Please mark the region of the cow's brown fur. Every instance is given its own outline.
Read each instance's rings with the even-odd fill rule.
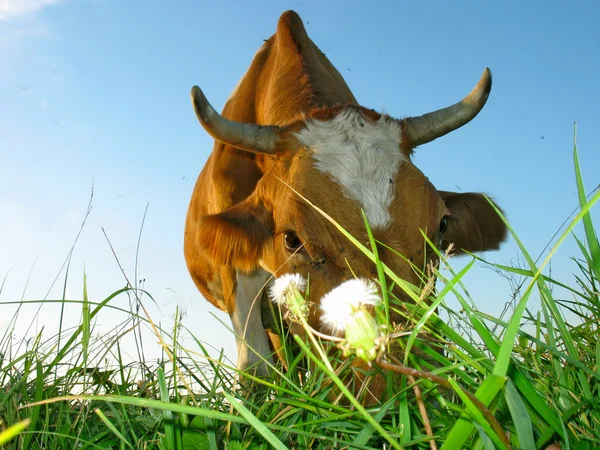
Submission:
[[[342,77],[325,56],[309,38],[300,19],[296,13],[289,11],[281,16],[275,35],[267,40],[257,54],[233,97],[225,104],[223,116],[235,121],[268,125],[284,125],[292,122],[316,108],[349,103],[356,104],[355,99]],[[231,290],[223,291],[222,286],[235,284],[235,270],[230,266],[222,266],[219,261],[213,261],[211,255],[203,251],[201,225],[203,216],[218,213],[244,200],[253,192],[258,181],[273,162],[272,158],[245,152],[216,141],[215,146],[198,179],[191,198],[185,227],[184,252],[189,271],[196,285],[205,298],[222,310],[231,313],[235,299]]]
[[[236,271],[249,272],[261,267],[274,275],[298,272],[310,279],[310,295],[315,304],[327,292],[354,274],[369,278],[376,276],[375,266],[337,231],[327,220],[285,185],[290,186],[329,214],[356,238],[367,244],[367,237],[359,205],[328,175],[316,169],[311,150],[301,147],[294,134],[303,128],[307,119],[330,120],[346,108],[357,108],[369,122],[380,120],[380,114],[359,106],[342,77],[307,35],[300,18],[292,11],[282,14],[275,34],[260,49],[239,86],[225,106],[222,116],[240,122],[283,126],[283,131],[276,156],[250,153],[216,141],[213,151],[199,177],[191,199],[185,230],[185,256],[191,276],[201,292],[212,304],[231,314],[235,308]],[[412,152],[410,144],[403,137],[399,149],[406,157],[393,179],[394,197],[390,208],[391,226],[373,230],[376,238],[404,256],[381,247],[381,259],[401,277],[418,286],[423,282],[409,261],[422,268],[429,256],[420,230],[424,230],[433,242],[440,242],[439,229],[441,219],[448,215],[448,231],[443,237],[443,247],[453,242],[458,252],[496,249],[505,236],[507,229],[482,194],[461,194],[438,191],[409,159]],[[292,257],[286,250],[283,240],[286,231],[295,231],[306,246]],[[312,307],[308,321],[319,329],[320,308]]]

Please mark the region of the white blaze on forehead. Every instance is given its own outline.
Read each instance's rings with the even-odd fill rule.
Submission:
[[[390,225],[391,219],[389,210],[394,197],[394,179],[400,165],[406,159],[400,150],[401,129],[396,121],[383,117],[376,122],[369,121],[360,111],[351,108],[344,110],[330,121],[308,120],[304,129],[295,135],[301,143],[313,151],[317,169],[330,175],[342,188],[345,193],[361,205],[371,226],[382,228]]]

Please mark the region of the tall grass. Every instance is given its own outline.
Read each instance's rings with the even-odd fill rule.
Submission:
[[[5,333],[0,341],[0,444],[8,449],[133,448],[185,449],[348,448],[490,449],[497,448],[536,449],[550,448],[591,449],[600,447],[600,346],[598,337],[600,318],[600,248],[589,211],[600,198],[600,192],[586,198],[575,145],[574,164],[581,209],[557,240],[544,261],[537,266],[512,228],[511,232],[520,249],[527,268],[509,267],[486,262],[506,275],[525,279],[509,317],[496,318],[478,311],[462,280],[477,260],[475,256],[461,271],[455,272],[442,256],[441,269],[437,271],[438,291],[416,292],[383,265],[375,252],[355,242],[377,265],[380,283],[384,286],[385,314],[392,308],[403,312],[411,325],[393,339],[393,345],[403,349],[401,361],[385,355],[372,362],[373,373],[388,369],[389,397],[376,407],[364,408],[344,384],[353,356],[345,360],[333,343],[309,333],[306,341],[286,335],[283,352],[285,364],[278,362],[267,380],[244,374],[252,389],[234,389],[234,368],[221,358],[213,359],[201,341],[176,317],[169,331],[154,324],[142,305],[152,297],[132,286],[114,292],[101,301],[89,300],[84,284],[81,301],[55,300],[82,309],[82,324],[70,329],[61,327],[57,336],[36,335],[18,353],[11,333]],[[120,340],[143,327],[150,329],[159,342],[164,356],[156,363],[125,361]],[[132,299],[131,310],[120,310],[127,318],[112,339],[94,340],[93,330],[99,314],[114,307],[115,298],[126,295]],[[559,246],[570,236],[578,242],[580,254],[573,257],[577,271],[573,279],[555,279],[543,274]],[[416,302],[403,303],[393,296],[388,281],[405,287]],[[541,299],[540,310],[532,314],[526,306],[534,294]],[[451,292],[463,308],[457,312],[445,304]],[[559,299],[552,293],[555,286],[567,291],[571,299]],[[192,335],[195,351],[183,345],[182,333]],[[577,224],[583,223],[584,236],[579,238],[571,234]],[[22,305],[37,301],[15,301]]]

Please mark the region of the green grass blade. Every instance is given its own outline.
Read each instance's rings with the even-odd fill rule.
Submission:
[[[436,297],[435,299],[418,321],[407,341],[404,359],[404,364],[407,365],[411,349],[418,336],[418,335],[425,324],[435,312],[447,293],[454,289],[454,285],[471,269],[475,260],[471,260],[454,278],[453,280],[447,283],[442,290]]]
[[[78,328],[72,335],[64,346],[58,350],[57,354],[53,360],[49,365],[50,370],[56,366],[65,356],[67,352],[71,350],[71,346],[78,340],[81,333],[83,329],[83,324],[78,327]],[[123,293],[127,292],[131,290],[130,288],[124,288],[118,290],[114,292],[97,305],[91,313],[89,319],[93,319],[102,309],[104,307],[113,299]]]
[[[41,361],[38,359],[36,362],[36,369],[35,388],[34,401],[39,401],[43,400],[44,390],[44,384],[43,367]],[[41,406],[37,406],[32,408],[30,416],[30,427],[32,430],[36,430],[40,414]],[[30,448],[31,441],[34,435],[31,434],[25,434],[23,438],[23,448]]]
[[[519,440],[519,448],[523,450],[535,450],[536,448],[533,433],[531,418],[524,403],[512,381],[508,378],[505,388],[505,398],[515,426],[517,436]]]
[[[455,284],[460,283],[460,277],[452,271],[454,275],[453,280],[445,279],[440,273],[438,276],[446,285],[452,287],[452,291],[458,301],[466,314],[470,324],[485,344],[487,348],[493,355],[497,355],[499,347],[497,339],[490,331],[486,325],[481,319],[481,312],[475,311],[455,287]],[[464,339],[450,327],[441,324],[436,326],[442,326],[444,330],[440,329],[451,341],[469,352],[472,356],[481,355],[480,351],[474,347],[471,343]],[[457,279],[457,283],[453,281]]]
[[[475,443],[474,450],[479,450],[482,446],[484,450],[495,450],[498,448],[494,444],[493,440],[489,436],[486,431],[482,426],[477,423],[474,424],[479,436],[480,441]]]
[[[245,407],[231,394],[224,391],[224,395],[231,404],[248,422],[253,428],[257,431],[270,443],[273,448],[280,450],[287,450],[288,447],[281,442],[266,426]]]
[[[127,440],[119,431],[115,426],[105,415],[99,408],[95,408],[94,411],[105,424],[118,439],[125,445],[129,448],[134,449],[135,447],[130,443]]]
[[[499,448],[506,448],[499,436],[495,433],[493,429],[482,413],[472,401],[462,390],[457,382],[454,379],[450,378],[448,380],[454,389],[454,390],[464,403],[467,413],[472,419],[472,425],[477,428],[479,427],[484,431],[486,436],[492,440]],[[463,413],[461,420],[465,420],[467,418]]]
[[[597,279],[600,279],[600,246],[589,212],[583,215],[582,221],[584,226],[585,235],[588,245],[590,255],[592,262],[592,267]],[[580,206],[583,209],[586,203],[586,199],[585,190],[581,173],[576,140],[576,128],[575,126],[574,135],[574,144],[573,155],[576,180],[578,195]]]
[[[463,448],[465,442],[473,431],[474,427],[473,422],[465,418],[461,418],[455,424],[448,435],[440,450],[453,450]],[[505,383],[506,378],[493,375],[489,375],[483,382],[476,393],[476,397],[488,408],[501,391]],[[455,383],[453,379],[449,379],[450,383]],[[458,392],[460,389],[454,389]],[[472,405],[469,399],[469,405]]]
[[[390,443],[390,445],[398,450],[402,450],[402,448],[380,424],[374,420],[374,419],[358,401],[347,388],[339,377],[316,356],[311,352],[307,344],[296,334],[294,338],[296,342],[311,360],[322,370],[329,376],[334,383],[358,411],[364,419],[376,429],[380,434],[384,438]]]
[[[203,417],[202,419],[204,422],[205,428],[207,435],[208,440],[211,450],[218,450],[218,447],[216,438],[215,425],[212,419],[208,417]],[[202,402],[202,407],[206,408],[204,400]]]
[[[209,417],[217,420],[230,421],[236,423],[248,423],[242,418],[235,415],[211,409],[207,409],[150,399],[146,398],[117,395],[73,395],[69,396],[56,397],[27,405],[28,407],[65,401],[78,400],[103,401],[124,404],[142,408],[151,408],[163,411],[167,410],[179,413],[184,413],[195,416]]]
[[[84,271],[83,288],[82,317],[82,347],[84,363],[87,364],[88,358],[88,354],[90,338],[91,331],[90,328],[90,323],[91,319],[90,314],[90,308],[87,291],[87,277]]]
[[[170,450],[180,449],[178,436],[179,437],[178,429],[173,412],[165,409],[163,412],[163,419],[165,431],[165,438]],[[166,381],[164,371],[161,367],[158,370],[158,377],[160,397],[163,402],[168,403],[170,402],[169,390]]]
[[[408,393],[406,389],[407,379],[406,377],[402,377],[400,388],[400,393],[398,397],[399,423],[399,427],[401,434],[400,439],[400,444],[405,445],[412,440],[411,419],[409,410]]]
[[[526,308],[529,299],[536,281],[536,275],[539,276],[540,271],[536,269],[535,264],[517,235],[498,209],[497,212],[505,223],[525,257],[532,267],[531,268],[536,274],[530,283],[516,306],[512,317],[505,332],[504,337],[497,355],[497,358],[493,373],[498,376],[506,376],[512,356],[513,349],[516,336],[520,328],[522,318]]]
[[[384,308],[386,320],[386,323],[389,323],[390,319],[389,310],[389,298],[386,280],[385,276],[385,272],[382,261],[379,257],[377,245],[369,223],[366,215],[361,208],[361,211],[371,247],[375,260],[378,278],[381,288],[381,292]]]
[[[482,258],[478,255],[471,255],[477,260],[487,265],[508,273],[532,278],[535,274],[532,270],[503,265],[496,262],[492,263]],[[561,288],[564,289],[570,293],[581,298],[586,298],[583,294],[576,289],[549,276],[541,274],[540,276],[544,281]],[[573,235],[573,237],[577,242],[577,237]],[[584,251],[585,247],[583,247]]]
[[[0,432],[0,446],[6,444],[17,436],[30,425],[30,419],[25,419],[15,424]]]
[[[367,424],[361,431],[354,440],[352,444],[357,447],[366,445],[369,439],[374,435],[375,429],[371,424]],[[392,399],[385,403],[377,412],[373,417],[376,422],[380,422],[383,418],[390,410],[395,405],[395,401]]]
[[[557,323],[562,335],[569,354],[574,358],[578,354],[576,347],[570,337],[570,333],[553,299],[550,291],[544,282],[540,277],[543,269],[549,262],[557,250],[576,225],[598,200],[600,200],[600,190],[581,209],[561,235],[539,268],[538,268],[515,232],[510,226],[501,211],[491,202],[490,203],[507,226],[531,269],[535,274],[524,294],[521,299],[517,304],[515,311],[507,329],[498,355],[494,373],[500,376],[504,376],[508,369],[512,355],[512,351],[517,333],[520,328],[520,324],[528,299],[536,282],[542,295],[542,298],[550,309]]]
[[[550,426],[553,433],[555,432],[562,436],[563,430],[562,421],[559,415],[549,407],[545,399],[540,394],[528,378],[516,368],[513,366],[509,371],[509,375],[515,385],[519,391],[538,415],[544,419],[546,423]]]

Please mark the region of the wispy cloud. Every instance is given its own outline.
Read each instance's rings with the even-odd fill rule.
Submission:
[[[31,83],[32,74],[36,72],[31,69],[32,65],[38,64],[48,57],[39,50],[40,41],[47,42],[59,35],[52,22],[38,12],[45,7],[56,7],[66,3],[66,0],[0,0],[0,61],[2,61],[2,70],[0,70],[0,86],[9,84],[21,89],[25,94],[30,94],[35,90]]]
[[[65,0],[0,0],[0,20],[8,20],[12,18],[24,15],[38,10],[46,6],[62,3]]]

